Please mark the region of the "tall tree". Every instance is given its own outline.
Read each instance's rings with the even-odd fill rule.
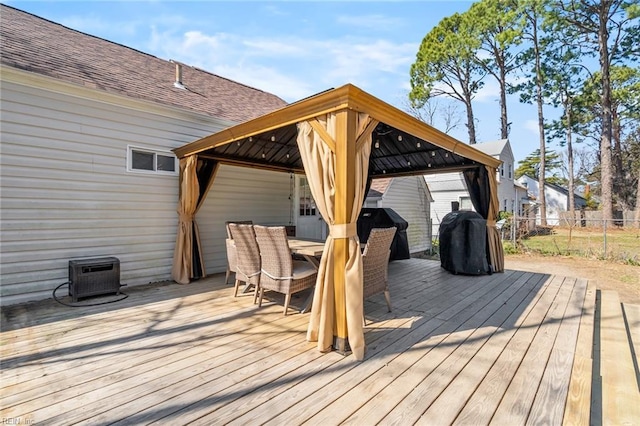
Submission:
[[[640,119],[640,68],[635,68],[625,65],[612,65],[610,69],[611,93],[611,111],[612,127],[611,138],[613,189],[612,195],[614,203],[625,209],[631,209],[628,190],[629,186],[629,171],[623,163],[624,153],[624,140],[625,136],[636,130],[637,123]],[[600,98],[602,90],[600,72],[596,72],[592,77],[585,81],[584,87],[577,99],[576,121],[581,122],[576,130],[585,138],[595,134],[601,134],[603,112]]]
[[[549,10],[547,0],[523,0],[518,2],[520,15],[524,21],[523,39],[527,40],[531,47],[523,53],[519,61],[522,65],[525,72],[526,81],[518,85],[515,89],[520,92],[520,101],[527,103],[535,102],[537,106],[540,160],[538,182],[540,188],[544,188],[546,176],[546,166],[545,162],[546,156],[545,124],[543,107],[544,103],[543,94],[544,76],[542,66],[542,58],[545,47],[543,35],[541,28],[545,15]],[[540,191],[539,203],[540,209],[541,225],[546,227],[546,199],[544,191]]]
[[[516,59],[517,55],[513,48],[521,43],[522,37],[522,27],[515,2],[504,0],[482,0],[473,4],[465,14],[466,18],[474,23],[475,36],[480,40],[479,53],[476,57],[481,67],[490,75],[495,78],[499,85],[500,129],[502,139],[508,138],[510,125],[507,112],[507,94],[509,86],[508,77],[518,66]]]
[[[620,0],[556,0],[553,7],[575,31],[571,40],[578,45],[591,47],[597,52],[601,82],[600,104],[601,108],[600,164],[601,174],[601,199],[604,219],[613,220],[613,182],[612,139],[613,124],[612,111],[611,65],[625,59],[633,59],[633,55],[637,55],[638,49],[637,37],[640,33],[636,18],[638,9],[636,1]]]
[[[457,13],[440,21],[424,38],[417,54],[416,61],[412,64],[410,73],[411,79],[411,91],[409,95],[410,100],[415,107],[420,107],[431,98],[438,96],[447,96],[462,102],[466,108],[467,124],[470,145],[476,143],[475,121],[473,112],[472,101],[475,95],[482,87],[485,74],[475,59],[479,43],[473,36],[473,28],[463,15]]]
[[[621,160],[625,173],[622,177],[624,184],[619,196],[624,197],[624,203],[628,210],[635,210],[636,220],[640,220],[640,124],[636,123],[636,127],[623,139],[621,156]],[[640,227],[640,223],[636,224]]]
[[[630,133],[627,139],[628,153],[627,160],[629,164],[629,170],[633,175],[634,173],[636,193],[634,202],[635,210],[635,223],[636,227],[640,228],[640,125],[634,131]]]
[[[547,21],[547,37],[549,37],[545,54],[545,59],[542,66],[546,78],[544,82],[547,96],[553,106],[562,108],[562,115],[560,119],[553,122],[549,127],[556,130],[549,133],[550,138],[560,139],[560,145],[567,147],[567,164],[569,208],[570,215],[574,218],[575,203],[574,157],[573,144],[573,131],[576,125],[574,118],[575,101],[588,75],[587,69],[581,64],[582,56],[580,52],[563,42],[564,38],[557,36],[562,34],[566,24],[550,15]]]

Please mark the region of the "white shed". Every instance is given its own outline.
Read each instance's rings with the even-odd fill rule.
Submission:
[[[408,222],[407,235],[410,253],[416,253],[431,250],[431,241],[432,237],[431,230],[430,204],[432,200],[429,190],[422,176],[386,178],[374,179],[365,201],[364,207],[383,208],[391,208]]]

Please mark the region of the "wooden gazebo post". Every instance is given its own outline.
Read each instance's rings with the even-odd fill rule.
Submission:
[[[357,130],[356,112],[351,110],[344,110],[336,113],[336,169],[335,220],[337,225],[349,223],[354,201],[356,180],[355,175],[356,138]],[[349,256],[349,238],[339,238],[335,240],[334,263],[335,315],[334,342],[334,348],[343,353],[349,350],[348,343],[348,337],[346,303],[346,282],[345,271]]]

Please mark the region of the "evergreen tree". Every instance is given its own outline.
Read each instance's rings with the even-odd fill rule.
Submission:
[[[438,96],[447,96],[462,102],[466,109],[469,144],[476,144],[475,120],[473,113],[472,100],[477,92],[482,88],[485,73],[475,59],[479,46],[479,41],[473,36],[473,29],[468,20],[462,15],[457,13],[440,21],[424,38],[417,54],[416,60],[411,67],[411,90],[409,97],[411,102],[414,107],[420,108],[431,98]]]
[[[549,0],[520,0],[518,10],[524,20],[523,38],[532,46],[524,52],[519,61],[525,72],[526,80],[515,88],[520,94],[520,102],[535,103],[537,107],[539,139],[539,151],[540,155],[538,179],[539,188],[544,188],[546,175],[546,141],[545,137],[544,98],[543,92],[545,81],[542,64],[546,44],[542,28],[545,16],[549,11]],[[545,191],[540,191],[539,202],[541,225],[546,227],[546,200]]]
[[[598,54],[601,90],[599,96],[601,112],[600,160],[601,196],[604,219],[613,219],[613,172],[612,143],[613,125],[612,102],[611,67],[623,60],[636,60],[640,49],[637,41],[640,34],[640,27],[637,21],[638,7],[636,1],[618,0],[554,0],[554,9],[568,25],[567,29],[573,31],[567,40],[578,46],[589,48]]]
[[[507,112],[507,92],[510,87],[508,78],[511,73],[518,68],[517,59],[518,52],[513,49],[522,42],[522,22],[518,14],[517,6],[513,1],[501,0],[482,0],[473,4],[465,16],[473,25],[475,36],[480,42],[478,55],[475,56],[481,67],[499,83],[500,127],[500,132],[502,140],[508,138],[510,125]]]

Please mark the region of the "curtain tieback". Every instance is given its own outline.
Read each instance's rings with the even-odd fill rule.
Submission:
[[[329,226],[329,232],[331,237],[335,239],[340,239],[349,238],[357,236],[357,223],[350,223],[346,224],[335,224]]]
[[[189,214],[180,213],[179,216],[179,221],[182,222],[189,222],[193,221],[193,215]]]

